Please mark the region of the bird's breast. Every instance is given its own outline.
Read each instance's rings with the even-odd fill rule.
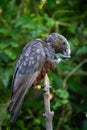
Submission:
[[[43,78],[44,78],[45,74],[52,70],[54,67],[55,69],[55,64],[51,62],[45,62],[45,63],[41,70],[39,74],[33,83],[32,87],[33,86],[34,86],[38,85]]]

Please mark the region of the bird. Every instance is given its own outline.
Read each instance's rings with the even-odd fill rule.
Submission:
[[[64,61],[69,58],[70,58],[71,51],[70,49],[70,45],[66,38],[62,35],[57,33],[52,33],[47,36],[43,38],[37,38],[31,41],[24,47],[20,56],[16,64],[15,70],[12,81],[12,92],[10,102],[8,108],[8,109],[11,115],[10,122],[11,123],[12,123],[17,119],[21,108],[24,100],[24,98],[26,94],[30,88],[35,86],[39,84],[42,79],[44,78],[45,74],[49,72],[56,67],[56,66],[59,62]],[[56,54],[60,54],[58,53],[62,54],[58,57],[55,57]]]

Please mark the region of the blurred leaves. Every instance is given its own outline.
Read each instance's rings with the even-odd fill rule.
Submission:
[[[7,124],[6,120],[10,119],[9,118],[9,116],[6,111],[7,104],[0,104],[0,127],[4,120],[4,124],[8,125]]]
[[[77,55],[83,55],[87,53],[87,46],[83,45],[85,46],[79,47],[81,48],[77,51]]]
[[[42,38],[53,32],[61,33],[67,38],[70,44],[71,48],[71,58],[65,62],[58,64],[55,70],[54,70],[49,73],[50,83],[52,87],[51,89],[52,97],[51,101],[52,107],[55,111],[54,122],[54,129],[57,130],[61,129],[62,130],[71,130],[69,129],[78,130],[87,130],[87,114],[86,116],[87,110],[87,61],[79,67],[78,70],[74,71],[68,79],[64,88],[63,86],[63,82],[66,77],[81,63],[87,58],[87,10],[86,3],[87,5],[87,0],[78,0],[80,1],[70,0],[65,1],[63,0],[36,0],[38,1],[32,0],[19,0],[21,1],[13,0],[10,1],[6,0],[0,0],[0,105],[0,123],[2,130],[10,130],[8,123],[9,116],[6,112],[6,107],[1,104],[9,102],[9,96],[10,98],[11,88],[12,76],[14,71],[14,67],[17,60],[23,48],[27,43],[33,39],[38,38],[36,37]],[[45,129],[44,119],[42,117],[42,113],[44,112],[42,92],[38,91],[30,90],[25,98],[23,106],[18,119],[12,127],[11,130],[26,130],[30,129],[37,130],[41,130]]]
[[[67,99],[69,96],[68,92],[64,90],[58,89],[56,92],[56,93],[59,97],[63,99]]]

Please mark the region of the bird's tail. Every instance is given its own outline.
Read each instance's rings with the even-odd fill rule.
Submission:
[[[8,106],[9,111],[11,114],[10,124],[11,123],[12,123],[17,119],[18,115],[19,112],[22,106],[22,103],[24,99],[24,97],[27,92],[32,85],[32,84],[38,75],[39,72],[37,71],[32,73],[30,74],[32,75],[24,75],[26,76],[22,75],[20,78],[20,79],[16,79],[15,83],[16,82],[17,83],[12,84],[14,85],[12,93],[11,101],[9,107]],[[20,82],[18,81],[20,80]]]
[[[12,123],[17,119],[18,115],[18,113],[19,113],[22,106],[22,103],[26,92],[25,91],[27,90],[25,90],[21,92],[18,96],[14,94],[10,102],[10,105],[8,106],[8,110],[11,114],[10,123]],[[15,98],[14,99],[14,97],[15,97]]]

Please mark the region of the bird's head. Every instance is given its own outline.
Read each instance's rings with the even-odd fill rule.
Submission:
[[[49,42],[52,46],[54,49],[56,54],[60,53],[62,54],[58,57],[61,58],[61,60],[65,60],[69,58],[70,58],[70,52],[71,54],[70,46],[66,38],[62,35],[55,33],[50,34],[47,38],[47,42]]]

